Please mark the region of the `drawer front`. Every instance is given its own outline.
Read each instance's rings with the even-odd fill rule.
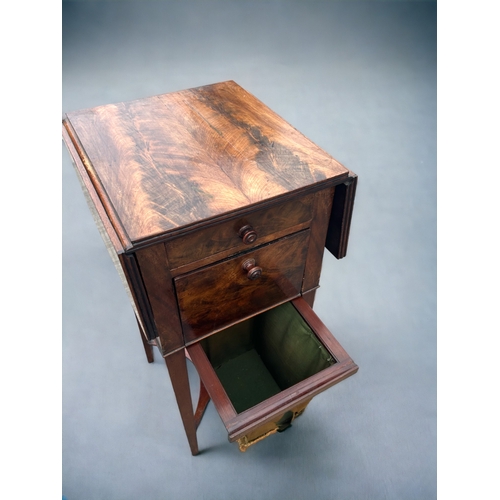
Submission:
[[[228,328],[187,347],[187,351],[225,426],[230,441],[237,441],[242,451],[257,442],[288,427],[296,417],[300,415],[309,401],[316,395],[357,372],[358,367],[304,300],[298,298]]]
[[[189,342],[239,321],[285,301],[300,295],[310,230],[305,230],[254,250],[219,263],[178,277],[174,279],[185,340]]]
[[[287,234],[286,230],[293,227],[310,221],[312,217],[313,194],[298,199],[292,200],[273,207],[253,212],[247,215],[195,231],[189,234],[181,236],[166,243],[169,264],[171,268],[175,269],[220,253],[232,250],[234,253],[255,247],[274,239],[276,234],[283,236]]]
[[[268,437],[269,436],[278,432],[282,432],[291,426],[292,422],[298,417],[303,414],[310,400],[306,400],[283,414],[253,430],[237,440],[238,445],[241,452],[245,452],[249,447]]]

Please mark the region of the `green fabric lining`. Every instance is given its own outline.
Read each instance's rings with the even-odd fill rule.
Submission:
[[[269,372],[255,349],[252,349],[238,356],[215,368],[215,370],[223,386],[237,413],[240,413],[250,408],[276,394],[281,390]]]
[[[236,411],[240,413],[251,407],[336,363],[336,361],[320,342],[292,304],[286,303],[260,315],[233,326],[201,341],[204,349]]]
[[[320,342],[307,324],[290,302],[285,304],[266,312],[258,317],[258,330],[263,333],[256,336],[256,346],[270,372],[281,388],[285,389],[311,376],[332,365],[336,362]]]

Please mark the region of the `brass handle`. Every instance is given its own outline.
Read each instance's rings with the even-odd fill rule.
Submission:
[[[239,451],[244,452],[251,446],[271,435],[279,431],[275,428],[254,439],[249,440],[247,436],[246,435],[241,438],[237,440],[239,447]]]
[[[243,242],[244,243],[248,245],[254,243],[257,238],[257,234],[256,232],[251,225],[246,225],[241,228],[240,229],[238,233],[241,238],[242,238]]]
[[[257,266],[256,265],[255,259],[247,259],[243,264],[242,266],[244,271],[247,272],[247,278],[251,280],[255,280],[261,277],[262,273],[262,268]]]

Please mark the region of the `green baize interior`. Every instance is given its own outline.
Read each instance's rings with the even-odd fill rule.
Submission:
[[[335,360],[321,343],[291,303],[286,303],[282,305],[228,328],[203,340],[202,345],[223,386],[237,413],[241,413],[255,405],[334,364]]]

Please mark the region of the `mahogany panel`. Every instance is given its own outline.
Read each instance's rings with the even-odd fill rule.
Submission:
[[[294,226],[312,220],[312,203],[315,195],[311,194],[300,198],[262,210],[255,211],[225,222],[203,228],[166,242],[166,246],[169,263],[172,269],[200,260],[220,252],[229,252],[244,251],[261,244],[264,238],[285,230]],[[240,233],[242,229],[246,229],[244,236],[252,235],[253,230],[254,239],[246,243]]]
[[[335,187],[330,187],[316,193],[314,205],[314,215],[311,224],[311,237],[309,242],[303,286],[303,293],[318,287],[320,278],[325,243],[335,189]],[[314,295],[309,297],[314,299]]]
[[[94,185],[102,186],[101,199],[109,198],[111,209],[109,215],[117,232],[122,226],[132,243],[147,239],[171,230],[237,210],[328,180],[340,180],[348,176],[348,170],[250,94],[233,82],[223,82],[203,87],[127,102],[96,107],[67,114],[68,129],[74,129],[73,142],[79,143],[79,153],[86,168],[94,177]]]
[[[350,173],[350,181],[336,186],[331,217],[329,223],[326,244],[326,248],[338,259],[345,257],[347,250],[353,208],[357,184],[357,175]]]
[[[206,268],[174,278],[185,339],[188,342],[242,320],[265,309],[299,295],[302,283],[309,234],[309,230],[305,230],[254,250]],[[263,270],[259,278],[251,279],[256,273],[244,269],[243,265],[250,259],[255,259],[255,265]]]
[[[139,250],[136,254],[144,284],[151,306],[155,325],[158,335],[157,339],[158,346],[164,356],[171,351],[181,348],[184,344],[175,295],[171,276],[168,268],[168,264],[164,247],[161,243],[157,245]]]

